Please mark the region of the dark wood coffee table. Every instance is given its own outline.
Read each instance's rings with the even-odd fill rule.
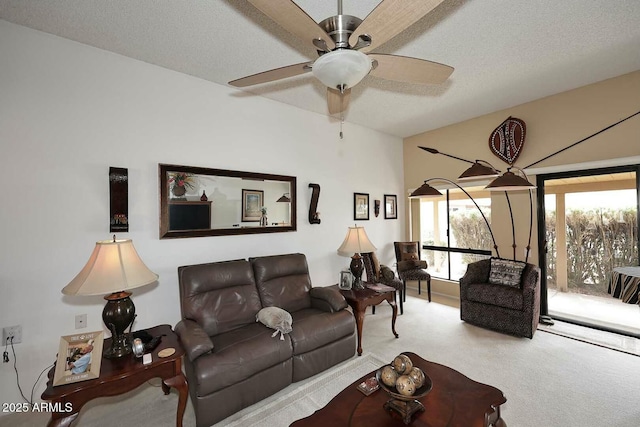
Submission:
[[[395,324],[397,316],[397,308],[395,300],[395,288],[380,284],[367,284],[367,286],[371,286],[376,289],[367,288],[360,290],[353,289],[349,290],[341,290],[341,292],[347,302],[352,309],[355,318],[357,329],[357,352],[359,357],[362,353],[362,333],[365,315],[365,311],[368,306],[375,306],[386,300],[392,308],[392,331],[397,339],[398,335],[395,329]]]
[[[160,343],[157,348],[152,351],[152,363],[143,366],[142,360],[131,354],[118,359],[112,359],[102,358],[99,378],[80,382],[53,387],[52,383],[55,370],[55,365],[49,372],[49,380],[41,398],[65,408],[69,402],[71,409],[67,412],[52,412],[48,426],[69,426],[73,423],[84,404],[93,399],[99,397],[119,395],[134,389],[150,379],[158,377],[162,379],[162,388],[164,393],[168,394],[171,387],[177,388],[179,395],[176,422],[177,427],[181,427],[188,395],[188,386],[181,368],[181,360],[184,353],[177,336],[169,325],[162,325],[146,330],[153,336],[163,335]],[[157,353],[164,348],[174,348],[175,352],[168,357],[160,358]],[[111,338],[104,341],[104,348],[110,347]]]
[[[500,415],[500,406],[507,401],[502,392],[497,388],[471,380],[459,372],[443,365],[427,361],[413,353],[405,352],[416,366],[420,367],[433,381],[433,389],[419,401],[425,406],[425,411],[417,413],[410,425],[414,427],[507,427]],[[380,388],[368,397],[358,390],[356,386],[366,379],[375,376],[375,370],[357,380],[332,399],[326,406],[308,417],[294,422],[290,427],[324,427],[330,425],[349,427],[396,427],[404,425],[397,414],[388,412],[382,407],[391,397]]]

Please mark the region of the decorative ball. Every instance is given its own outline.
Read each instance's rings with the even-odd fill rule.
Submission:
[[[393,361],[393,366],[399,375],[407,374],[412,370],[413,364],[409,357],[404,354],[399,354]]]
[[[408,376],[414,381],[416,388],[417,389],[418,389],[424,385],[425,381],[425,375],[423,371],[419,368],[417,367],[413,367],[409,373]]]
[[[401,394],[405,396],[411,396],[415,393],[417,388],[415,383],[411,377],[407,375],[402,375],[397,378],[396,384],[396,390]]]
[[[383,383],[388,386],[390,387],[394,387],[395,386],[398,375],[397,373],[392,366],[388,365],[387,365],[382,368],[382,369],[380,373],[380,377]]]

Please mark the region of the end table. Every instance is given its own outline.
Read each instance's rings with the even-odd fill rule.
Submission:
[[[49,380],[41,398],[61,405],[56,406],[65,409],[70,402],[72,409],[68,412],[53,412],[47,426],[70,426],[77,417],[82,407],[89,401],[98,397],[119,395],[132,390],[150,379],[158,377],[162,379],[162,389],[165,394],[169,394],[171,387],[177,388],[179,395],[176,422],[176,427],[181,427],[188,395],[188,385],[181,368],[182,356],[185,354],[177,336],[169,325],[161,325],[146,330],[153,336],[163,335],[159,345],[152,352],[152,362],[146,365],[142,364],[142,358],[137,358],[132,354],[116,359],[101,358],[100,378],[52,387],[55,365],[48,373]],[[158,356],[158,352],[166,348],[174,348],[175,352],[169,356],[162,358]],[[111,338],[105,340],[104,347],[109,348]]]
[[[397,316],[397,308],[395,300],[395,295],[396,289],[392,287],[381,284],[367,284],[364,286],[369,286],[362,290],[350,289],[352,290],[340,290],[348,304],[352,308],[356,323],[357,329],[357,348],[358,356],[362,355],[362,332],[366,307],[377,305],[386,300],[392,308],[393,313],[392,318],[392,331],[396,338],[400,337],[395,330],[395,324]]]

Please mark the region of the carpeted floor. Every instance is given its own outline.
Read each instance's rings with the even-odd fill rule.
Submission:
[[[415,352],[424,358],[456,369],[473,380],[492,385],[503,391],[507,401],[502,407],[502,415],[509,427],[584,427],[595,426],[637,427],[640,419],[640,406],[636,401],[640,384],[640,357],[539,330],[532,340],[508,336],[476,327],[459,320],[459,309],[409,296],[405,305],[405,314],[397,318],[396,329],[401,337],[395,339],[391,332],[390,309],[385,303],[377,308],[376,315],[367,314],[364,325],[363,356],[350,359],[332,370],[296,384],[216,425],[237,427],[252,426],[288,426],[292,420],[304,417],[324,405],[347,384],[403,351]],[[159,427],[175,425],[176,393],[164,396],[159,388],[146,385],[126,395],[96,400],[87,405],[79,417],[80,426],[105,427],[114,425]],[[46,425],[47,414],[28,414],[25,418],[12,415],[0,417],[0,426],[14,427]],[[192,407],[188,402],[184,423],[186,427],[195,425]],[[340,383],[327,387],[326,378],[341,378]],[[344,374],[352,371],[353,377]]]

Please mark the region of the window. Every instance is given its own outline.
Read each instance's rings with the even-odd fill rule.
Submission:
[[[462,191],[458,189],[446,190],[441,198],[420,198],[420,238],[422,245],[422,259],[427,260],[429,273],[434,277],[451,280],[457,280],[464,275],[468,264],[491,256],[493,245],[491,234],[482,216],[483,213],[490,224],[491,212],[491,197],[489,191],[484,191],[482,187],[464,189],[473,197],[473,201]]]

